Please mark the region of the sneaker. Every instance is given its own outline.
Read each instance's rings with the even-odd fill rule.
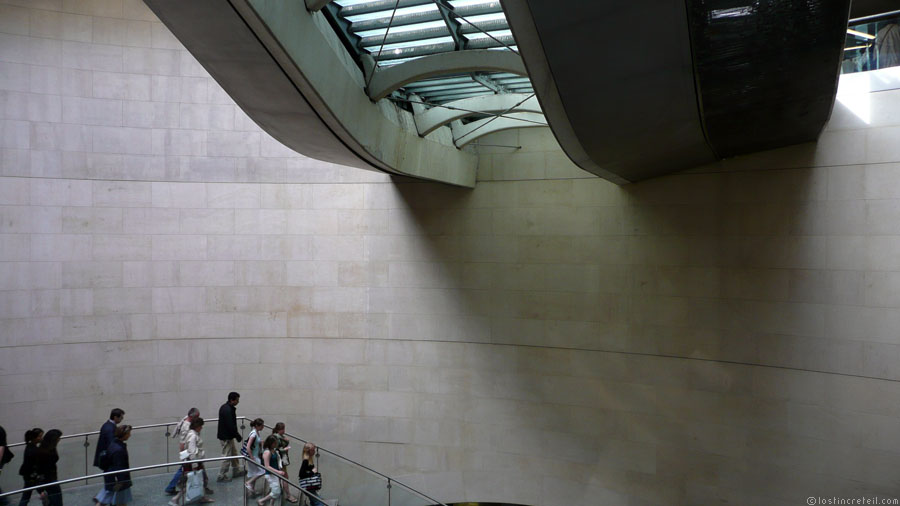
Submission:
[[[235,478],[243,476],[245,476],[247,472],[245,469],[242,469],[242,470],[234,472],[233,473],[232,477]]]
[[[179,504],[173,500],[168,502],[168,506],[179,506]]]
[[[211,489],[207,487],[204,490],[205,495],[213,495],[214,493],[215,492]]]
[[[173,489],[166,489],[165,492],[168,495],[173,495],[173,496],[177,494],[177,490]]]
[[[233,479],[227,476],[218,476],[216,480],[218,482],[229,482]]]

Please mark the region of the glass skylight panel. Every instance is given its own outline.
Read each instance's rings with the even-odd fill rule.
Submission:
[[[471,41],[485,39],[491,40],[492,37],[496,39],[502,40],[505,38],[512,38],[512,34],[511,30],[504,30],[490,31],[486,33],[482,32],[469,33],[464,35],[464,36]]]
[[[430,55],[462,49],[475,49],[508,50],[506,46],[517,49],[499,0],[447,0],[446,4],[452,7],[452,12],[447,12],[433,0],[334,0],[330,8],[333,15],[350,23],[345,44],[360,54],[368,53],[374,56],[379,67],[391,67]],[[450,74],[421,80],[404,86],[396,96],[403,97],[403,92],[414,93],[426,103],[439,104],[460,99],[509,92],[529,93],[534,92],[529,78],[506,72],[481,72]],[[460,38],[452,32],[458,29]],[[449,14],[450,22],[443,19]]]
[[[494,7],[501,11],[503,11],[499,1],[495,0],[450,0],[449,2],[454,9],[465,7],[481,6],[488,7]]]
[[[397,8],[395,13],[392,9],[357,15],[346,16],[345,18],[352,23],[357,23],[363,21],[369,21],[379,19],[389,20],[393,14],[394,19],[403,16],[414,14],[418,14],[438,10],[438,8],[434,3],[422,5],[402,8]]]
[[[502,11],[497,13],[492,13],[480,15],[467,16],[465,20],[461,19],[458,19],[460,23],[464,25],[470,23],[474,24],[483,23],[494,21],[501,21],[506,22],[505,14]]]
[[[380,47],[383,53],[399,49],[404,49],[424,46],[429,45],[434,45],[448,43],[453,44],[453,39],[449,36],[436,38],[424,39],[392,44],[385,44],[382,49],[380,44],[366,47],[364,49],[374,54],[378,53]]]
[[[438,20],[399,26],[392,26],[388,35],[389,37],[395,34],[438,28],[442,28],[446,29],[446,25],[442,20]],[[370,37],[383,37],[388,28],[380,28],[378,29],[366,30],[353,33],[363,38]]]

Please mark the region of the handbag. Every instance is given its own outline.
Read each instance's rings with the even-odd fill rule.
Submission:
[[[241,455],[252,459],[252,458],[249,452],[248,446],[248,442],[250,438],[249,435],[247,438],[243,440],[240,452]],[[254,440],[258,439],[258,435],[254,436]],[[250,434],[253,435],[253,433]]]
[[[322,479],[320,473],[316,472],[305,478],[299,480],[298,486],[306,490],[317,490],[321,489],[322,485]]]
[[[185,488],[185,502],[189,502],[202,496],[204,492],[203,479],[202,471],[198,471],[187,472],[187,482]]]

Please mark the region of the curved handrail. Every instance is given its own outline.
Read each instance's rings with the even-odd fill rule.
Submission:
[[[364,469],[386,480],[390,484],[397,484],[413,493],[418,495],[430,501],[433,501],[435,505],[443,506],[447,505],[425,494],[414,489],[406,484],[377,471],[365,465],[316,445],[317,451],[322,451],[335,457],[340,460],[342,460]],[[310,442],[285,431],[285,435],[291,438],[305,443]],[[274,430],[275,428],[264,423],[264,427]]]
[[[201,463],[218,461],[243,460],[253,462],[242,454],[238,456],[219,457],[186,461],[171,462],[162,464],[156,464],[100,473],[62,480],[57,481],[20,489],[0,494],[0,498],[2,498],[23,492],[36,490],[39,488],[44,488],[55,485],[59,485],[97,478],[101,478],[108,475],[113,475],[125,472],[134,472],[146,470],[170,467],[174,465],[180,465],[186,462],[195,463]]]
[[[131,427],[133,431],[152,428],[172,426],[181,422],[167,422],[169,423],[151,424]],[[60,436],[60,440],[82,437],[86,437],[99,434],[99,430],[97,431],[93,431]],[[25,442],[16,443],[7,445],[9,448],[21,446],[25,445]],[[238,416],[237,419],[244,421],[249,420],[249,418],[242,416]],[[218,418],[212,418],[203,420],[206,422],[218,421]]]
[[[411,492],[428,500],[439,506],[446,506],[445,504],[399,481],[351,459],[338,454],[320,446],[316,445],[318,451],[326,453],[338,459],[363,469],[386,480],[390,484],[396,484]],[[106,473],[102,473],[63,480],[48,485],[69,483],[82,480],[87,480],[109,474],[113,474],[124,471],[117,471]],[[159,424],[151,424],[132,427],[132,431],[176,425],[181,422],[172,422]],[[168,463],[129,469],[126,471],[134,471],[157,468],[181,464],[181,462]],[[79,437],[85,437],[99,434],[99,430],[63,436],[59,439],[67,439]],[[194,462],[216,461],[234,459],[238,457],[220,457],[193,461]],[[309,441],[285,431],[285,435],[305,444]],[[0,497],[19,492],[37,489],[37,486],[6,493],[0,495]],[[251,420],[250,418],[243,416],[236,416],[241,422]],[[16,447],[26,444],[22,442],[8,445],[8,447]],[[203,419],[209,422],[218,421],[218,418]],[[273,426],[263,424],[267,429],[274,430]],[[49,484],[40,485],[41,489]],[[240,456],[240,458],[246,459],[246,457]],[[282,478],[283,481],[290,482]]]

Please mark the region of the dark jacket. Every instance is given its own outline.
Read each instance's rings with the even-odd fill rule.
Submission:
[[[38,482],[42,484],[50,483],[58,481],[57,468],[57,464],[59,457],[56,448],[51,449],[43,448],[39,448],[36,453],[36,462],[35,466],[37,471],[38,478]]]
[[[227,402],[219,408],[218,418],[217,437],[220,440],[225,441],[236,438],[239,443],[242,438],[237,428],[236,419],[236,407]]]
[[[101,453],[105,452],[110,444],[114,439],[116,425],[112,420],[108,420],[102,425],[100,430],[94,457],[93,466],[106,470],[100,464]]]
[[[1,425],[0,428],[0,447],[4,449],[2,457],[0,457],[0,469],[13,458],[14,454],[12,453],[7,445],[7,438],[5,430]]]
[[[38,446],[33,443],[27,444],[23,453],[23,460],[19,470],[19,473],[27,483],[34,481],[37,473],[37,458]]]
[[[107,450],[107,458],[108,464],[107,472],[129,469],[130,468],[126,442],[125,443],[115,438],[110,444]],[[108,475],[104,476],[104,486],[107,491],[116,491],[115,487],[118,482],[120,491],[132,487],[130,472],[123,472],[112,475]]]

